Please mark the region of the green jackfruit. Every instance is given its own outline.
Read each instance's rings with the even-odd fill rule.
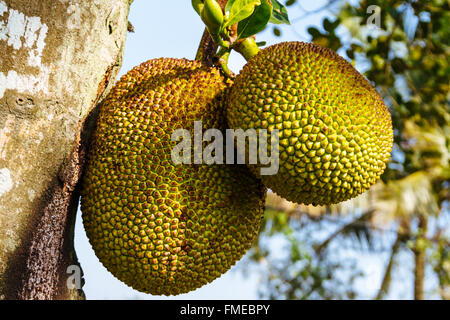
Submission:
[[[263,183],[279,195],[291,201],[304,204],[323,205],[337,203],[354,197],[362,193],[375,183],[386,167],[393,144],[393,133],[391,117],[383,101],[369,82],[346,61],[333,51],[310,43],[292,42],[285,42],[264,49],[250,59],[236,79],[228,97],[227,106],[227,119],[231,128],[252,129],[267,129],[269,136],[273,129],[279,129],[279,170],[277,174],[261,176]],[[258,176],[261,165],[249,163],[250,169]]]
[[[102,264],[117,278],[137,290],[153,294],[176,295],[196,289],[220,276],[242,257],[258,235],[262,217],[265,188],[249,171],[245,165],[172,164],[171,150],[178,143],[170,139],[174,129],[187,129],[193,135],[194,120],[202,121],[204,130],[211,128],[224,129],[223,94],[229,85],[216,69],[206,67],[195,61],[162,58],[148,61],[136,67],[122,77],[102,103],[82,185],[81,209],[84,226],[91,245]]]

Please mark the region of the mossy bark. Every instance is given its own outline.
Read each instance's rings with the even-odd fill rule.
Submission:
[[[37,1],[15,0],[0,0],[0,116],[0,299],[83,299],[82,290],[70,289],[67,284],[71,274],[67,272],[69,266],[78,265],[73,246],[73,229],[78,200],[77,186],[83,167],[86,144],[92,127],[86,120],[94,118],[95,108],[112,85],[120,68],[128,22],[129,0],[96,0],[92,1],[46,0]]]

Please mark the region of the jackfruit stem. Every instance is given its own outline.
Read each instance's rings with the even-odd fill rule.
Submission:
[[[250,37],[245,39],[237,45],[237,46],[233,48],[242,55],[247,61],[251,59],[254,56],[259,53],[260,50],[253,37]]]
[[[228,68],[228,61],[231,49],[223,47],[220,47],[220,48],[217,54],[218,59],[218,63],[224,75],[229,78],[233,78],[235,76],[233,72]]]
[[[218,65],[225,76],[229,78],[233,78],[234,74],[228,67],[228,60],[231,49],[225,47],[221,47],[217,53],[218,46],[216,42],[211,38],[210,34],[206,28],[205,30],[198,48],[196,55],[195,60],[199,61],[212,68],[214,65]]]

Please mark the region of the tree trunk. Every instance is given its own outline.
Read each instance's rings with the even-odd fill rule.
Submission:
[[[425,278],[426,258],[426,247],[424,243],[426,235],[427,229],[428,220],[427,216],[419,215],[419,221],[418,226],[419,230],[419,234],[417,238],[414,252],[415,256],[414,284],[414,300],[424,300],[424,282]]]
[[[403,236],[401,234],[399,230],[396,237],[396,239],[391,250],[391,254],[386,267],[381,285],[378,293],[375,299],[379,300],[383,299],[388,292],[391,284],[392,275],[392,271],[394,264],[394,260],[399,250],[401,244],[403,240]]]
[[[95,118],[92,111],[112,85],[120,67],[126,35],[129,0],[96,0],[92,1],[72,0],[43,0],[37,1],[15,0],[0,0],[0,117],[0,299],[83,299],[82,291],[69,285],[73,279],[78,283],[72,276],[81,274],[73,247],[73,230],[78,201],[77,183],[81,174],[86,144],[90,131],[87,119]]]

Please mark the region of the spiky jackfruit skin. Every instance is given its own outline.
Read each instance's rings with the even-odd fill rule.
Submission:
[[[225,121],[223,114],[223,93],[229,86],[217,70],[193,61],[163,58],[148,61],[136,67],[121,78],[102,104],[83,180],[81,204],[83,223],[90,242],[98,258],[111,273],[126,284],[142,292],[160,295],[174,295],[188,292],[210,282],[224,273],[249,249],[258,234],[263,212],[265,189],[258,179],[253,176],[245,165],[174,165],[171,158],[172,148],[178,143],[171,140],[171,134],[176,129],[181,128],[189,130],[193,138],[193,120],[203,121],[203,130],[210,128],[223,128]]]
[[[393,133],[391,117],[383,101],[369,82],[346,61],[333,51],[310,43],[292,42],[284,42],[264,49],[250,59],[236,79],[228,97],[227,108],[227,119],[231,128],[254,129],[267,129],[269,133],[274,129],[279,129],[279,170],[277,174],[261,176],[263,183],[279,195],[291,201],[304,204],[323,205],[337,203],[354,197],[362,193],[375,183],[386,167],[393,144]],[[259,176],[259,165],[250,165],[251,170]]]

